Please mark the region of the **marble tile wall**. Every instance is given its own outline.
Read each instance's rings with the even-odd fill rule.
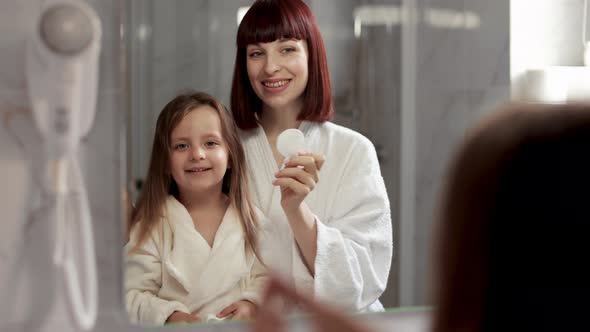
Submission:
[[[424,20],[418,25],[417,40],[415,104],[416,128],[415,264],[414,299],[416,305],[430,303],[427,287],[432,273],[429,269],[432,233],[431,229],[435,214],[436,205],[447,165],[455,148],[467,129],[484,114],[493,111],[496,106],[508,100],[510,95],[509,65],[510,61],[509,0],[488,1],[484,0],[417,0],[418,6],[421,13],[433,9],[439,9],[475,14],[479,19],[479,25],[471,29],[462,28],[436,27]]]

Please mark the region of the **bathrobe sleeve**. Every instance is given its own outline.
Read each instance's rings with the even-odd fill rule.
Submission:
[[[368,139],[359,135],[352,147],[348,146],[341,152],[344,169],[340,179],[323,179],[338,182],[333,195],[326,202],[332,206],[328,211],[326,220],[319,220],[316,216],[317,228],[317,251],[315,263],[314,292],[316,297],[349,310],[360,310],[365,309],[377,300],[386,288],[392,257],[392,231],[390,207],[387,193],[374,147]]]
[[[190,312],[186,306],[180,302],[174,301],[168,301],[157,296],[162,284],[162,273],[161,246],[157,239],[162,237],[153,234],[136,250],[131,251],[136,242],[135,241],[134,233],[132,233],[131,239],[125,248],[126,255],[125,270],[126,306],[131,322],[137,324],[163,325],[169,316],[175,311]]]
[[[255,257],[254,260],[250,275],[245,281],[244,289],[242,294],[242,298],[251,302],[259,306],[262,298],[262,294],[265,286],[268,279],[267,270],[265,266]]]
[[[242,295],[243,299],[252,302],[257,305],[260,305],[264,288],[268,279],[268,268],[254,255],[254,259],[250,274],[246,280],[243,289]],[[265,215],[256,207],[254,207],[254,212],[258,221],[258,230],[257,234],[259,243],[262,241],[263,233],[262,231],[263,225],[269,222]],[[259,254],[262,252],[259,246]]]

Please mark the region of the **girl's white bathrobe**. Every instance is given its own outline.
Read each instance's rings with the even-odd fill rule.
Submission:
[[[198,315],[203,319],[219,313],[227,306],[239,300],[247,300],[258,303],[265,276],[265,269],[252,253],[246,253],[244,234],[236,209],[231,205],[227,209],[211,247],[195,228],[191,217],[185,207],[170,195],[166,202],[164,218],[138,250],[131,250],[135,245],[137,237],[137,228],[133,230],[129,243],[125,246],[126,252],[125,275],[126,304],[130,319],[133,323],[162,325],[175,310]]]
[[[374,146],[367,138],[351,130],[329,122],[321,123],[303,121],[299,128],[305,135],[305,150],[325,155],[326,160],[319,174],[319,181],[305,201],[316,217],[317,229],[317,253],[315,263],[315,276],[311,275],[305,264],[294,239],[293,234],[280,204],[280,189],[273,186],[274,175],[279,169],[262,127],[240,132],[245,148],[255,201],[266,217],[263,229],[265,234],[261,240],[261,256],[266,265],[292,278],[296,288],[312,292],[316,298],[349,310],[380,311],[384,309],[378,299],[386,288],[392,257],[392,229],[389,201]]]

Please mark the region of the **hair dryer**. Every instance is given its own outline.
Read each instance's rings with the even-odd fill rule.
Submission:
[[[28,42],[26,57],[26,76],[34,121],[44,140],[46,168],[44,190],[52,197],[52,217],[34,221],[39,223],[52,222],[49,228],[52,233],[46,236],[53,249],[47,256],[52,263],[55,281],[62,282],[66,293],[66,304],[73,319],[79,329],[88,330],[94,326],[97,314],[97,286],[96,261],[89,203],[77,155],[81,139],[88,134],[94,119],[97,97],[99,56],[102,31],[100,21],[95,11],[82,0],[54,0],[45,1],[34,32]]]

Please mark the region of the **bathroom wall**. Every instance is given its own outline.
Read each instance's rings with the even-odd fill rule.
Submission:
[[[484,114],[493,111],[498,104],[508,100],[510,93],[509,63],[510,59],[509,0],[417,0],[420,22],[417,29],[415,67],[415,93],[416,151],[415,170],[416,174],[415,221],[415,258],[413,302],[419,304],[430,303],[427,286],[433,273],[429,270],[432,234],[431,227],[436,215],[436,205],[445,176],[445,170],[454,150],[464,134],[466,129]],[[458,17],[455,13],[464,13]]]
[[[120,0],[94,0],[89,2],[96,10],[102,20],[103,38],[100,60],[100,83],[95,123],[93,128],[80,147],[80,158],[89,196],[93,220],[99,270],[99,325],[104,321],[116,321],[121,314],[121,290],[118,282],[120,269],[119,257],[122,244],[121,233],[112,231],[121,229],[121,188],[119,184],[122,170],[120,164],[125,138],[122,126],[125,115],[120,101],[124,96],[123,82],[121,78],[121,58],[119,22],[121,17]],[[30,189],[32,170],[39,171],[39,157],[42,143],[36,132],[29,109],[24,70],[25,60],[25,39],[33,29],[42,1],[38,0],[24,0],[12,1],[2,0],[0,5],[0,48],[2,56],[0,62],[0,184],[0,210],[3,214],[2,221],[3,229],[0,233],[0,281],[5,283],[7,276],[7,265],[14,252],[14,241],[37,195],[34,183]],[[59,298],[46,325],[47,330],[73,331],[72,323],[66,319],[63,299]],[[0,322],[0,330],[4,330],[10,322]],[[49,273],[49,271],[37,271],[37,273]],[[25,245],[36,246],[35,242]]]

